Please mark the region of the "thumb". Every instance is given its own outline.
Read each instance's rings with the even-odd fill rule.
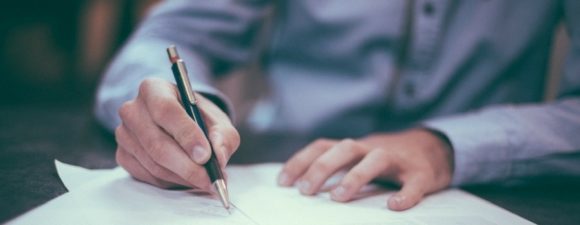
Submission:
[[[388,201],[388,205],[389,209],[396,211],[401,211],[406,210],[414,206],[421,201],[425,193],[425,180],[419,176],[415,176],[410,178],[406,181],[404,181],[403,186],[400,191],[391,196]]]

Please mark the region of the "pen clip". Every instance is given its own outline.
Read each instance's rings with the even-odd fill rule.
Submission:
[[[183,82],[184,89],[187,100],[189,103],[194,105],[197,104],[197,98],[196,98],[191,86],[188,75],[187,70],[184,64],[182,59],[178,59],[175,64],[179,73],[179,77]]]
[[[188,103],[193,105],[197,104],[197,100],[193,91],[191,85],[188,75],[187,69],[184,62],[180,57],[178,53],[175,45],[171,45],[167,50],[167,53],[171,62],[175,68],[174,68],[174,75],[176,80],[179,87],[180,91],[183,91],[182,95],[186,98],[184,102],[188,102]]]

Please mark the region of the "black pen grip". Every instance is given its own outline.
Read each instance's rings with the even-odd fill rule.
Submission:
[[[196,104],[194,105],[190,104],[190,107],[193,112],[193,118],[197,123],[202,130],[204,134],[204,135],[208,141],[210,147],[211,153],[210,159],[204,164],[205,169],[206,169],[211,182],[213,183],[215,180],[219,179],[223,179],[223,175],[219,167],[219,163],[215,154],[213,145],[209,139],[208,129],[207,131],[206,125],[203,119],[200,111]]]
[[[192,118],[193,118],[193,112],[190,108],[189,106],[190,104],[186,96],[187,96],[186,90],[184,86],[184,82],[180,76],[179,75],[180,73],[177,64],[173,64],[171,68],[174,76],[174,78],[176,81],[176,85],[178,89],[182,105],[187,112],[188,115]]]
[[[185,83],[179,75],[179,70],[177,64],[173,64],[172,68],[174,76],[181,98],[181,102],[184,108],[187,113],[197,124],[202,130],[206,139],[209,143],[211,154],[210,159],[204,164],[204,168],[205,168],[212,183],[219,179],[223,179],[223,175],[219,167],[219,164],[216,155],[215,155],[213,146],[210,140],[207,128],[200,111],[197,105],[193,104],[188,101],[187,97],[186,88],[183,86]]]

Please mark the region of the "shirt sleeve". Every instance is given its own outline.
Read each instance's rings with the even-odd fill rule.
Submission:
[[[439,118],[425,122],[424,126],[437,130],[445,134],[452,144],[454,152],[454,170],[452,186],[489,182],[505,181],[511,179],[535,176],[553,175],[562,176],[580,176],[580,1],[564,1],[563,13],[568,32],[571,39],[571,47],[564,70],[560,86],[559,99],[553,103],[521,105],[506,105],[489,107],[479,111],[443,118]]]
[[[251,60],[255,44],[254,40],[263,23],[263,19],[268,11],[269,5],[266,0],[229,0],[207,1],[183,0],[167,0],[158,4],[149,14],[110,64],[98,88],[95,103],[95,112],[98,120],[107,128],[112,130],[121,123],[117,110],[125,102],[136,97],[139,85],[146,77],[157,77],[175,83],[165,49],[171,45],[176,45],[181,56],[186,63],[193,89],[203,94],[210,99],[231,116],[231,105],[224,95],[210,85],[214,77],[228,72],[232,69]]]

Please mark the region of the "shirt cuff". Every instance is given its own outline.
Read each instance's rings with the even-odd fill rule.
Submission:
[[[206,98],[211,101],[217,106],[225,113],[226,113],[232,122],[233,123],[234,118],[233,105],[227,96],[220,91],[216,88],[204,82],[201,82],[197,79],[190,73],[189,76],[190,77],[192,90],[202,95]],[[153,75],[152,77],[160,77],[173,84],[176,84],[175,78],[164,75],[159,75],[157,76]]]
[[[454,170],[451,185],[456,186],[469,184],[486,183],[504,179],[510,176],[511,165],[509,162],[508,151],[510,144],[508,132],[501,125],[501,121],[494,120],[493,115],[486,115],[483,113],[474,113],[465,115],[455,116],[431,120],[424,122],[421,126],[441,132],[448,138],[453,149],[454,159]]]
[[[187,47],[180,47],[184,50],[179,52],[180,56],[185,62],[189,77],[191,81],[192,90],[201,94],[208,99],[218,106],[221,110],[227,114],[232,122],[233,124],[235,116],[233,110],[233,105],[227,96],[220,91],[216,88],[210,85],[212,81],[209,79],[213,76],[210,75],[211,71],[208,67],[209,64],[201,57],[189,51],[186,51]],[[175,80],[172,76],[168,81],[175,84]]]

